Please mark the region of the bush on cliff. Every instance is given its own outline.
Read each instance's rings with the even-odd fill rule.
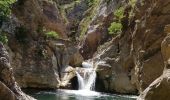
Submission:
[[[109,33],[110,34],[115,35],[120,33],[122,29],[123,25],[122,27],[121,20],[124,16],[124,9],[125,8],[122,7],[118,8],[114,13],[115,18],[116,16],[116,21],[112,22],[108,29]]]
[[[6,34],[4,32],[3,33],[1,29],[0,32],[0,42],[4,43],[2,44],[7,44],[8,43],[8,39]]]
[[[118,34],[120,31],[121,33],[122,25],[121,23],[113,22],[112,22],[110,27],[108,28],[109,34]]]
[[[50,31],[44,34],[48,37],[46,38],[52,38],[56,39],[60,37],[59,36],[57,32],[53,31]]]
[[[12,4],[17,0],[0,0],[0,25],[2,25],[2,21],[6,20],[6,18],[8,18],[11,13],[11,4]]]

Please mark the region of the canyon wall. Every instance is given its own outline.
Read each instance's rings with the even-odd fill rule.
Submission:
[[[126,17],[122,19],[123,28],[122,33],[114,38],[110,41],[99,47],[98,50],[94,56],[95,61],[105,61],[105,64],[99,65],[99,69],[98,73],[99,77],[99,80],[102,80],[106,90],[118,92],[123,93],[133,93],[138,90],[142,97],[138,99],[144,98],[142,100],[154,100],[154,98],[157,100],[161,100],[162,97],[166,97],[162,95],[168,95],[164,92],[169,90],[167,80],[169,74],[168,68],[165,67],[168,66],[168,52],[168,37],[166,38],[169,28],[165,27],[170,23],[169,14],[169,1],[153,0],[147,1],[137,0],[136,5],[133,9],[134,16],[130,18],[126,11],[130,11],[128,10],[132,8],[130,6],[125,4],[126,10],[125,8],[125,13]],[[168,97],[163,99],[168,100]],[[161,43],[162,45],[163,48],[161,48]]]
[[[68,75],[68,69],[72,70],[76,67],[81,67],[81,64],[84,59],[90,59],[95,62],[103,61],[104,63],[98,65],[97,74],[97,81],[96,86],[99,87],[98,91],[104,91],[114,93],[120,93],[141,94],[139,99],[153,100],[152,97],[163,96],[161,92],[168,91],[168,85],[167,81],[169,76],[169,71],[168,67],[169,65],[168,38],[170,18],[169,14],[170,8],[170,1],[152,0],[149,1],[137,0],[134,5],[130,4],[130,0],[125,0],[121,1],[117,0],[97,0],[97,2],[90,3],[85,0],[78,1],[70,0],[66,1],[62,0],[19,0],[13,5],[12,12],[13,14],[10,20],[2,25],[3,30],[8,33],[8,40],[7,49],[9,53],[9,58],[14,71],[14,75],[19,85],[24,88],[32,87],[33,88],[61,88],[69,88],[68,84],[62,85],[62,81],[67,81],[68,83],[73,76],[70,78],[65,80],[64,77]],[[121,20],[121,24],[123,25],[122,32],[117,35],[108,34],[108,29],[111,23],[115,21],[115,17],[114,12],[120,7],[124,7],[124,16]],[[50,38],[46,36],[44,31],[54,31],[59,34],[59,38]]]

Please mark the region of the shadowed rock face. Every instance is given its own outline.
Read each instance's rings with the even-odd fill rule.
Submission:
[[[13,74],[12,68],[9,62],[9,56],[5,48],[1,42],[0,45],[0,98],[3,100],[34,100],[34,99],[28,96],[22,92],[20,88],[15,81]]]

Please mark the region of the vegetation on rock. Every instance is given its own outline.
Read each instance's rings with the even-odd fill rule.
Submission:
[[[123,27],[121,23],[113,22],[112,22],[110,27],[108,28],[109,32],[109,34],[116,34],[121,32],[122,27]]]
[[[11,13],[11,4],[15,2],[17,0],[1,0],[0,3],[0,24],[2,24],[2,21],[6,19]]]
[[[87,3],[89,7],[93,5],[96,1],[97,0],[87,0]]]
[[[80,32],[79,30],[80,36],[80,38],[81,40],[87,31],[88,27],[92,21],[92,19],[95,15],[99,6],[101,0],[89,0],[86,2],[90,5],[89,9],[85,12],[85,17],[80,23],[79,28]]]
[[[3,22],[7,20],[11,14],[11,3],[12,5],[15,1],[16,3],[16,0],[1,0],[0,3],[0,27],[1,27]],[[0,40],[3,44],[7,44],[8,40],[6,33],[2,31],[4,30],[0,29]]]
[[[0,42],[4,43],[2,44],[7,44],[8,43],[8,39],[6,34],[2,32],[0,32]]]
[[[60,37],[59,36],[57,32],[53,31],[48,31],[50,32],[46,32],[45,34],[47,37],[48,38],[52,38],[56,39]]]
[[[130,19],[135,16],[134,14],[136,13],[133,12],[135,8],[136,0],[129,0],[129,4],[132,8],[129,13],[129,19]]]
[[[59,7],[61,14],[62,18],[63,17],[65,24],[68,24],[69,22],[66,16],[67,16],[67,12],[68,12],[74,8],[74,6],[80,3],[80,0],[77,0],[71,3],[72,4],[68,4],[60,5]]]
[[[121,20],[124,16],[124,8],[122,7],[118,8],[114,13],[115,17],[116,17],[116,21],[112,22],[109,28],[108,27],[109,34],[113,34],[113,35],[117,34],[121,32],[123,25],[122,27]]]
[[[117,9],[114,13],[114,14],[120,23],[121,20],[124,16],[124,7],[121,7]]]

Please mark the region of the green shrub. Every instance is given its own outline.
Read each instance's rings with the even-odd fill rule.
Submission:
[[[1,35],[0,33],[0,40],[3,44],[7,44],[8,43],[8,39],[6,34],[2,33]]]
[[[112,22],[110,27],[108,28],[109,34],[115,34],[120,33],[122,28],[122,24],[121,23],[113,22]]]
[[[46,38],[52,38],[56,39],[60,37],[59,36],[57,32],[53,31],[50,31],[44,34],[48,37]]]
[[[1,26],[3,21],[7,20],[7,19],[11,13],[11,4],[15,2],[17,0],[0,0],[0,26]]]
[[[15,2],[17,0],[0,0],[0,28],[2,24],[2,23],[8,19],[11,13],[11,4]],[[8,41],[7,35],[0,30],[0,41],[4,43],[5,45]]]
[[[118,19],[120,21],[124,16],[124,9],[125,8],[121,7],[115,11],[114,14]]]
[[[17,0],[1,0],[0,3],[0,10],[3,12],[0,12],[6,15],[9,15],[10,13],[10,7],[12,6],[9,6]]]
[[[132,7],[130,11],[129,12],[129,19],[133,18],[135,15],[134,10],[136,2],[136,0],[129,0],[129,3],[128,4]]]
[[[89,7],[93,5],[96,1],[94,0],[87,0],[87,4]]]
[[[121,32],[123,25],[122,27],[121,20],[124,16],[124,9],[125,8],[121,7],[115,11],[114,14],[116,16],[117,20],[117,22],[112,22],[109,28],[108,27],[109,34],[117,34]]]
[[[11,4],[17,1],[15,0],[1,0],[0,3],[0,15],[3,16],[7,16],[11,14]]]
[[[129,0],[129,5],[133,6],[132,7],[133,9],[135,5],[137,0]]]

